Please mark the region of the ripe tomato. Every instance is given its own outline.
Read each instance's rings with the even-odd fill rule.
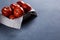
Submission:
[[[14,19],[16,17],[14,15],[10,15],[9,18],[10,19]]]
[[[24,11],[22,7],[15,7],[14,12],[14,16],[18,18],[19,17],[23,15]]]
[[[15,7],[21,7],[17,4],[11,4],[10,7],[14,10]]]
[[[7,17],[12,14],[12,9],[9,7],[4,7],[2,10],[2,14]]]
[[[20,1],[18,1],[17,4],[19,4],[21,6],[26,2]]]
[[[22,5],[22,9],[23,8],[25,13],[29,12],[31,10],[31,6],[30,5],[25,3],[25,4]]]

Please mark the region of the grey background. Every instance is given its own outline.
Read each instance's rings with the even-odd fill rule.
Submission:
[[[14,29],[9,28],[1,24],[0,25],[0,40],[60,40],[60,0],[22,0],[26,2],[28,2],[35,10],[36,8],[36,11],[38,15],[38,17],[37,17],[31,21],[26,24],[22,25],[22,28],[20,30]],[[3,6],[8,5],[17,1],[18,0],[0,0],[0,10]],[[9,1],[9,2],[8,3],[8,1]]]

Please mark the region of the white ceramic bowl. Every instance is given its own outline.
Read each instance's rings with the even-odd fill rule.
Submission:
[[[16,29],[20,29],[21,27],[22,22],[23,18],[23,16],[20,17],[15,19],[10,19],[2,15],[0,15],[0,22],[5,25],[9,27],[16,28]]]

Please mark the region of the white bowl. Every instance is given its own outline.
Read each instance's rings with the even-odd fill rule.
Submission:
[[[2,15],[0,15],[0,22],[5,25],[12,28],[20,29],[21,27],[22,22],[23,18],[23,16],[20,17],[15,19],[10,19]]]

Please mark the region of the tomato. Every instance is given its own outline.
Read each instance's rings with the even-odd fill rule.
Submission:
[[[21,7],[17,4],[11,4],[10,7],[14,10],[15,7]]]
[[[4,7],[2,10],[2,14],[7,17],[12,14],[12,9],[9,7]]]
[[[17,4],[19,4],[21,6],[26,2],[20,1],[18,1]]]
[[[31,10],[31,6],[30,5],[25,3],[25,4],[22,5],[22,9],[23,8],[25,13],[29,12]]]
[[[21,7],[17,4],[11,4],[10,7],[11,7],[13,11],[13,15],[17,18],[23,15],[24,11],[22,7]]]
[[[31,6],[28,4],[22,1],[18,1],[17,4],[18,4],[23,8],[25,13],[29,12],[31,10]]]
[[[14,19],[16,17],[14,15],[10,15],[9,18],[10,19]]]
[[[24,11],[22,7],[16,7],[14,10],[14,16],[18,18],[19,17],[23,15]]]

